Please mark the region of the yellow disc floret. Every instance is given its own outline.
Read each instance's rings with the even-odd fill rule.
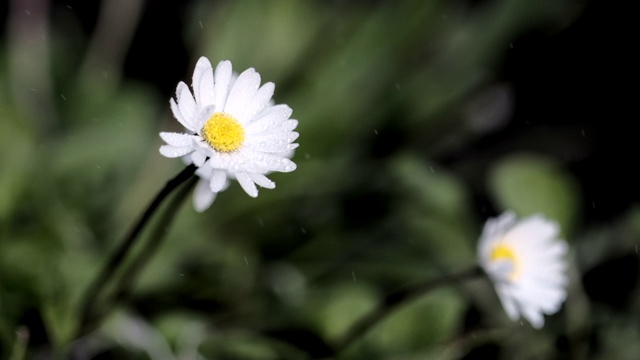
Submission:
[[[215,112],[202,128],[202,135],[207,142],[217,151],[226,153],[235,151],[243,144],[245,137],[245,131],[243,126],[233,117],[223,112]]]
[[[517,279],[519,270],[519,265],[518,260],[516,256],[512,250],[506,245],[501,244],[496,246],[495,246],[491,252],[490,257],[490,261],[495,261],[506,260],[510,262],[513,266],[511,271],[508,277],[512,280]]]

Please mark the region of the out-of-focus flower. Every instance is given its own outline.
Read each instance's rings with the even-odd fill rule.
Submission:
[[[290,160],[294,150],[298,145],[295,141],[299,134],[293,131],[299,122],[290,118],[292,111],[290,107],[284,104],[273,105],[271,101],[275,87],[271,81],[260,86],[260,75],[251,67],[235,78],[230,61],[221,61],[214,70],[207,58],[201,57],[195,66],[192,83],[193,95],[185,83],[181,82],[177,85],[176,98],[169,101],[175,118],[189,131],[185,133],[160,132],[160,136],[167,144],[160,147],[160,154],[170,158],[181,157],[198,167],[196,173],[201,179],[194,192],[194,205],[197,211],[204,211],[211,205],[217,193],[227,188],[231,179],[236,179],[246,193],[253,197],[258,195],[256,184],[269,189],[275,188],[275,183],[265,176],[271,172],[290,172],[296,169],[296,164]]]
[[[550,315],[558,311],[562,303],[566,298],[566,287],[568,280],[566,274],[567,265],[565,259],[568,247],[564,240],[558,239],[559,227],[556,223],[538,214],[518,220],[513,212],[507,212],[498,217],[487,221],[480,239],[478,249],[478,261],[493,283],[499,298],[509,318],[515,321],[522,316],[535,328],[541,328],[544,324],[543,314]]]

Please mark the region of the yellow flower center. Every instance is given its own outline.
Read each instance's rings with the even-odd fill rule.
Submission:
[[[490,261],[499,261],[504,260],[508,261],[512,266],[510,273],[509,272],[508,277],[511,281],[517,279],[519,272],[519,263],[517,258],[514,252],[507,246],[501,244],[494,247],[490,255]]]
[[[245,131],[243,126],[233,117],[223,112],[215,112],[202,128],[202,134],[204,138],[215,150],[226,153],[235,151],[243,144],[245,137]]]

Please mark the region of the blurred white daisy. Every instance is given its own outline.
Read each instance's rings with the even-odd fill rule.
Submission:
[[[544,324],[543,314],[550,315],[557,312],[566,298],[567,275],[565,258],[568,248],[564,240],[558,239],[559,227],[556,223],[537,214],[517,221],[515,213],[507,212],[498,217],[487,221],[479,242],[478,252],[479,262],[493,283],[499,298],[508,316],[515,322],[522,315],[534,328],[541,328]]]
[[[246,193],[253,197],[258,195],[256,184],[269,189],[275,188],[275,183],[264,175],[273,172],[290,172],[296,169],[296,164],[289,159],[298,145],[295,141],[299,134],[293,131],[299,122],[290,118],[293,110],[285,104],[274,105],[271,101],[275,87],[271,81],[260,86],[260,75],[251,67],[235,77],[230,61],[221,61],[214,70],[208,58],[202,57],[197,62],[192,81],[193,95],[186,84],[182,82],[177,85],[176,98],[169,101],[175,118],[187,129],[187,133],[160,132],[160,136],[167,144],[160,147],[160,153],[169,158],[182,157],[186,162],[195,164],[199,169],[195,172],[201,179],[194,192],[194,205],[197,211],[204,211],[211,205],[217,193],[227,188],[231,179],[236,179]]]

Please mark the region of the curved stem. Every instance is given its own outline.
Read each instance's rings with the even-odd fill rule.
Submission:
[[[477,266],[456,274],[446,275],[440,278],[430,280],[405,288],[393,292],[386,296],[381,305],[376,308],[352,325],[341,339],[334,345],[334,353],[337,354],[346,348],[355,340],[362,336],[379,322],[391,313],[401,305],[417,298],[437,288],[448,285],[461,282],[473,278],[477,277],[483,274],[481,268]]]
[[[139,234],[162,202],[171,192],[195,173],[196,167],[194,164],[188,166],[176,176],[167,182],[163,189],[159,192],[147,208],[135,225],[130,231],[114,254],[113,253],[96,278],[90,285],[86,292],[80,308],[80,319],[79,326],[76,333],[76,338],[86,333],[86,329],[90,321],[92,309],[96,301],[124,259],[127,253],[137,240]]]
[[[126,298],[137,278],[142,272],[146,265],[156,252],[182,203],[191,189],[195,185],[196,181],[191,181],[181,189],[173,198],[162,214],[144,246],[136,256],[133,261],[129,262],[129,267],[125,269],[116,284],[113,293],[107,300],[107,307],[94,319],[94,323],[98,323],[100,319],[118,305],[122,300]]]

